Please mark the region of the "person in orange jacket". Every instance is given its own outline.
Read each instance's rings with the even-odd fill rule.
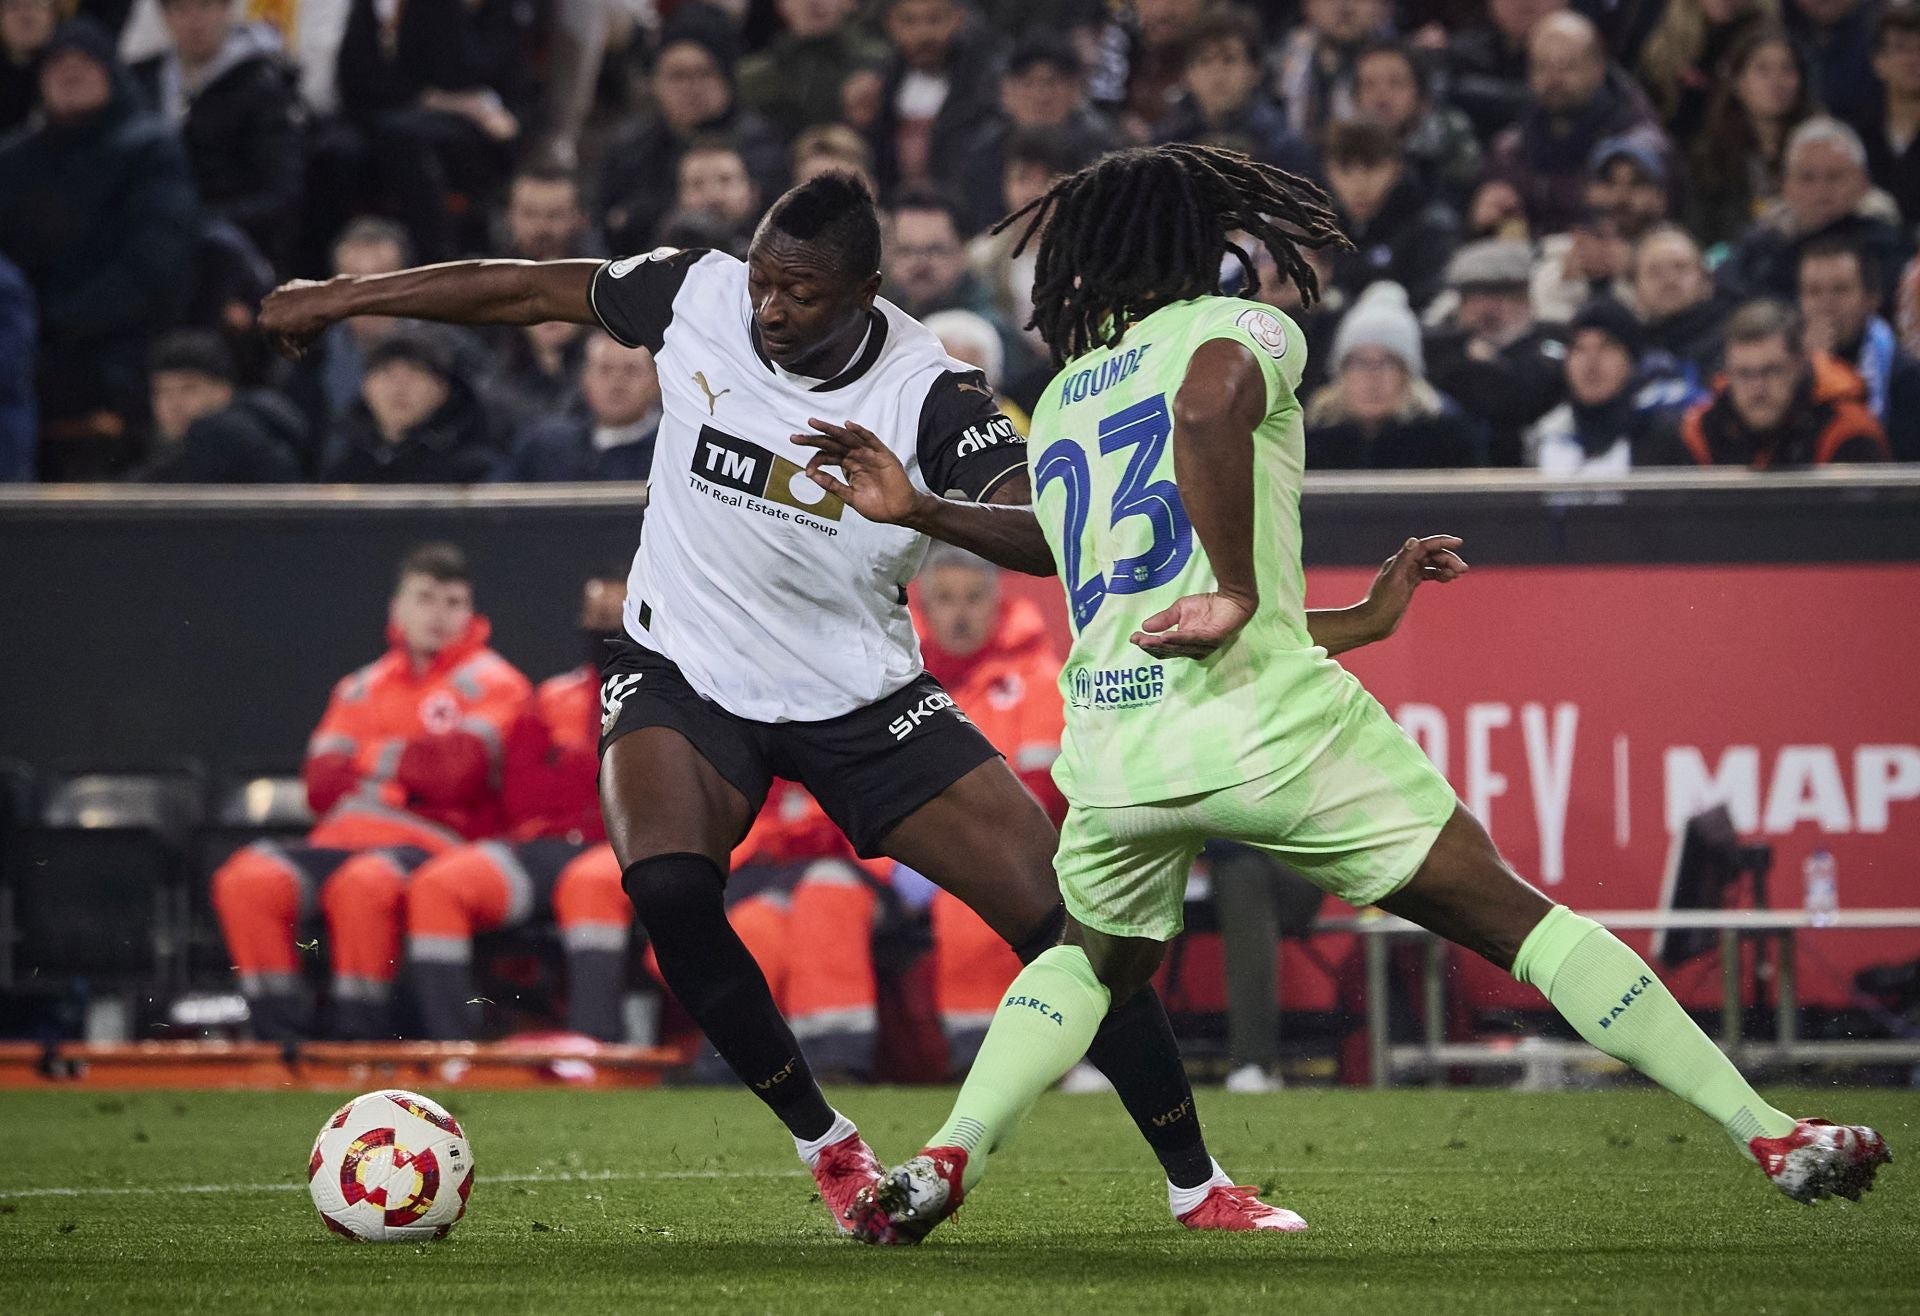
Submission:
[[[302,846],[260,842],[238,851],[212,875],[212,899],[257,1035],[273,1040],[295,1040],[311,1031],[295,944],[300,920],[324,912],[332,971],[332,1025],[338,1037],[384,1036],[399,956],[400,906],[407,873],[424,858],[498,831],[504,821],[499,783],[507,731],[531,688],[525,677],[487,645],[490,624],[476,613],[464,554],[449,544],[416,547],[403,562],[389,608],[388,653],[339,682],[309,743],[303,774],[317,824]]]
[[[550,918],[557,924],[567,963],[566,1019],[569,1030],[607,1042],[623,1034],[621,1015],[631,910],[605,840],[597,793],[601,661],[609,638],[619,634],[626,582],[616,574],[585,581],[579,620],[585,646],[582,665],[545,681],[528,697],[505,740],[503,780],[505,835],[446,851],[426,860],[412,875],[405,892],[407,957],[426,1035],[441,1041],[474,1037],[482,1024],[471,971],[474,935]]]
[[[916,581],[914,616],[926,667],[1002,755],[1058,826],[1066,814],[1066,802],[1053,781],[1050,769],[1059,753],[1064,717],[1057,681],[1062,662],[1038,607],[1029,600],[1001,595],[998,567],[961,549],[936,544]],[[960,1073],[969,1066],[1005,989],[1022,967],[1011,949],[975,912],[944,890],[934,890],[930,907],[934,945],[934,989],[953,1070]]]

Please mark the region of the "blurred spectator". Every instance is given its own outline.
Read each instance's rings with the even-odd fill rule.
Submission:
[[[40,70],[42,121],[0,148],[0,253],[16,264],[36,293],[40,329],[38,392],[43,431],[40,471],[44,479],[100,478],[123,468],[133,456],[132,438],[146,411],[146,358],[152,339],[172,323],[190,296],[199,214],[187,159],[175,132],[140,106],[138,90],[115,59],[109,34],[86,19],[63,26],[44,50]]]
[[[404,326],[381,339],[366,353],[360,400],[337,422],[328,437],[320,472],[322,481],[345,483],[466,483],[484,480],[493,462],[484,414],[471,384],[455,366],[453,356],[442,339]]]
[[[250,0],[240,9],[248,21],[263,21],[274,28],[294,65],[300,99],[307,109],[317,116],[331,116],[340,109],[336,77],[339,52],[354,0],[298,0],[297,4]],[[123,59],[135,63],[163,54],[168,43],[166,25],[159,0],[83,0],[81,8],[108,22],[108,11],[116,6],[127,18],[119,33],[119,48]]]
[[[1002,595],[997,567],[950,545],[937,545],[929,554],[914,589],[914,618],[926,667],[995,747],[1058,824],[1067,807],[1050,774],[1064,726],[1058,682],[1062,659],[1048,635],[1043,615],[1031,601]],[[995,1005],[1020,966],[1012,951],[973,911],[949,893],[936,891],[931,908],[935,951],[936,996],[955,1071],[964,1071],[978,1049]]]
[[[1528,81],[1531,97],[1520,121],[1496,138],[1484,166],[1484,178],[1508,182],[1520,197],[1535,236],[1565,231],[1577,222],[1583,210],[1586,179],[1593,150],[1602,140],[1633,133],[1649,150],[1664,155],[1667,146],[1643,92],[1625,74],[1609,65],[1604,44],[1592,23],[1578,14],[1560,12],[1540,21],[1529,38]]]
[[[1648,348],[1668,353],[1694,386],[1703,385],[1717,373],[1722,353],[1725,323],[1734,308],[1731,299],[1712,282],[1698,244],[1682,229],[1667,224],[1648,233],[1635,248],[1631,276],[1633,302],[1643,322]]]
[[[663,29],[651,73],[655,115],[616,139],[605,152],[600,197],[608,246],[619,253],[649,250],[662,218],[671,207],[676,168],[681,154],[696,137],[721,132],[734,140],[761,195],[773,197],[784,189],[788,155],[779,133],[762,118],[737,106],[731,81],[739,52],[729,19],[710,4],[682,4]]]
[[[427,859],[408,879],[405,896],[408,968],[427,1036],[440,1041],[479,1037],[484,1002],[475,996],[473,969],[474,936],[536,922],[554,925],[566,958],[566,1029],[602,1041],[621,1041],[631,907],[620,885],[620,869],[607,846],[597,797],[600,671],[609,638],[620,635],[625,582],[613,575],[585,582],[578,621],[582,642],[582,665],[541,682],[512,720],[502,756],[502,794],[507,820],[506,839],[462,846]]]
[[[425,857],[497,833],[504,819],[499,788],[503,742],[531,689],[525,678],[487,645],[491,625],[476,611],[464,554],[450,544],[425,544],[411,551],[403,562],[387,611],[387,653],[338,682],[307,745],[303,773],[310,805],[319,822],[300,846],[259,841],[236,852],[212,876],[212,901],[256,1038],[285,1042],[312,1036],[316,1029],[296,948],[296,930],[326,918],[326,948],[333,972],[330,1019],[333,1035],[354,1040],[390,1036],[390,1002],[399,962],[405,875]]]
[[[997,233],[983,233],[970,242],[967,259],[977,278],[986,284],[1002,323],[1021,333],[1036,366],[1044,362],[1048,353],[1036,332],[1028,328],[1033,312],[1031,296],[1037,260],[1037,242],[1030,243],[1018,257],[1012,255],[1025,225],[1019,223]],[[998,194],[1001,213],[1011,215],[1042,196],[1061,178],[1092,162],[1085,144],[1072,134],[1052,129],[1020,129],[1011,134],[1005,147],[1005,164]],[[1007,386],[1017,388],[1020,382],[1009,378]]]
[[[511,177],[503,219],[505,256],[539,262],[599,255],[583,205],[578,177],[572,170],[551,163],[522,165]]]
[[[232,357],[216,334],[189,330],[163,338],[155,345],[150,370],[152,437],[144,462],[127,477],[148,483],[245,484],[291,482],[303,478],[296,453],[305,449],[304,420],[284,397],[267,390],[239,391]]]
[[[1309,469],[1379,469],[1446,468],[1479,465],[1484,445],[1476,424],[1424,377],[1420,329],[1403,288],[1387,281],[1369,285],[1339,324],[1331,350],[1332,381],[1312,395],[1306,403],[1306,464]]]
[[[904,193],[884,219],[883,273],[885,295],[909,315],[919,320],[939,310],[958,309],[973,311],[989,321],[1001,337],[1010,371],[1023,367],[1031,355],[1025,344],[1000,316],[989,289],[970,269],[956,208],[943,197],[927,192]]]
[[[948,355],[982,372],[995,395],[995,404],[1023,437],[1029,432],[1031,418],[1026,409],[1004,392],[1005,353],[1000,334],[993,324],[973,311],[951,309],[933,313],[923,320],[923,325],[938,338]]]
[[[1188,33],[1206,8],[1205,0],[1132,0],[1132,22],[1125,32],[1124,74],[1116,80],[1102,79],[1112,87],[1107,107],[1115,115],[1124,136],[1134,142],[1148,142],[1152,128],[1170,113],[1179,95],[1184,72]]]
[[[1759,24],[1777,22],[1779,0],[1667,0],[1639,53],[1636,69],[1672,139],[1679,142],[1691,142],[1705,118],[1722,63],[1747,31]]]
[[[1687,457],[1699,465],[1742,465],[1754,470],[1786,469],[1842,462],[1874,462],[1888,460],[1887,439],[1865,405],[1865,390],[1858,375],[1830,355],[1806,350],[1799,314],[1783,303],[1763,299],[1743,306],[1727,324],[1724,379],[1713,397],[1696,405],[1687,415],[1680,434]]]
[[[794,140],[792,176],[795,187],[823,173],[832,172],[850,173],[859,178],[871,194],[878,194],[878,184],[874,176],[872,151],[866,140],[845,124],[822,124],[805,130]]]
[[[382,0],[355,0],[338,55],[338,89],[343,112],[358,130],[372,195],[407,226],[417,252],[426,261],[444,260],[484,244],[479,228],[509,170],[511,148],[520,136],[520,120],[506,102],[507,88],[497,67],[499,47],[516,40],[514,0],[408,0],[403,6]]]
[[[1046,130],[1072,139],[1074,155],[1089,160],[1118,144],[1116,129],[1087,101],[1082,63],[1072,47],[1056,37],[1033,36],[1013,50],[1000,81],[1000,109],[966,139],[953,194],[965,203],[963,214],[969,233],[977,233],[1004,215],[1001,203],[1004,177],[1008,166],[1008,143],[1015,134]]]
[[[360,394],[366,351],[398,323],[384,316],[358,316],[330,325],[301,358],[289,383],[289,390],[306,413],[315,433],[324,433],[353,406]],[[363,216],[347,225],[333,246],[333,272],[337,276],[362,277],[398,272],[414,263],[406,229],[391,220]],[[310,460],[306,464],[311,471],[317,462]]]
[[[1547,476],[1619,476],[1636,465],[1659,460],[1671,447],[1671,428],[1692,393],[1664,353],[1645,354],[1642,327],[1630,309],[1610,296],[1601,296],[1581,307],[1569,323],[1565,373],[1567,400],[1541,418],[1525,433],[1525,462]]]
[[[300,219],[304,161],[298,93],[275,29],[264,23],[236,23],[230,0],[161,0],[171,43],[167,51],[131,68],[149,102],[182,135],[202,205],[237,226],[269,261],[284,262]]]
[[[1745,294],[1791,298],[1795,292],[1800,251],[1811,242],[1831,237],[1859,248],[1884,278],[1891,279],[1913,251],[1909,238],[1897,225],[1898,213],[1887,196],[1873,189],[1865,167],[1865,150],[1854,131],[1833,118],[1820,117],[1804,122],[1789,138],[1780,204],[1745,235],[1717,275],[1731,287]]]
[[[957,188],[964,184],[962,145],[977,127],[993,115],[999,84],[996,43],[993,34],[976,20],[961,0],[882,0],[883,26],[891,51],[879,79],[877,102],[868,123],[853,122],[865,130],[874,150],[877,174],[885,192],[935,183]]]
[[[773,0],[784,30],[770,45],[741,61],[736,84],[740,102],[791,137],[806,128],[835,122],[841,115],[841,86],[854,72],[878,70],[886,60],[886,46],[863,29],[854,17],[855,0]]]
[[[1439,290],[1446,265],[1458,238],[1454,212],[1432,195],[1408,167],[1400,140],[1385,126],[1365,119],[1333,123],[1326,133],[1325,172],[1342,228],[1354,244],[1354,250],[1334,252],[1332,286],[1352,298],[1378,279],[1400,283],[1414,307],[1424,307]]]
[[[1233,134],[1246,138],[1254,148],[1247,152],[1257,159],[1300,173],[1311,172],[1312,152],[1289,123],[1287,113],[1263,86],[1261,29],[1251,14],[1236,7],[1224,7],[1205,13],[1190,27],[1182,78],[1183,95],[1170,114],[1153,129],[1157,141],[1197,141],[1209,135]],[[1342,9],[1353,5],[1353,0],[1319,0],[1321,6]],[[1361,0],[1360,9],[1375,0]]]
[[[1496,466],[1518,465],[1523,431],[1562,399],[1564,346],[1556,329],[1534,322],[1529,293],[1531,256],[1526,244],[1507,240],[1485,240],[1460,248],[1449,265],[1446,282],[1459,299],[1448,324],[1430,336],[1426,346],[1432,383],[1488,426],[1488,459]]]
[[[1763,22],[1745,29],[1732,47],[1692,151],[1689,225],[1702,243],[1709,246],[1738,239],[1779,194],[1787,141],[1795,129],[1815,112],[1804,58],[1783,28]]]
[[[1875,184],[1893,196],[1908,227],[1920,222],[1920,150],[1915,149],[1916,138],[1920,138],[1920,1],[1896,0],[1877,18],[1873,63],[1878,80],[1866,109],[1853,123],[1867,150],[1869,172]]]
[[[682,217],[699,214],[708,221],[704,230],[712,235],[703,245],[720,248],[743,259],[762,208],[761,198],[737,147],[725,137],[705,136],[690,143],[676,166],[675,207],[654,237],[662,245],[695,245],[670,240],[669,228]]]
[[[1363,47],[1354,64],[1355,105],[1358,115],[1386,126],[1399,140],[1420,181],[1458,209],[1473,186],[1481,165],[1481,148],[1470,122],[1460,110],[1435,101],[1429,81],[1409,47],[1396,42],[1376,41]]]
[[[554,0],[542,9],[547,13],[545,89],[541,140],[528,152],[528,158],[566,169],[576,168],[579,158],[579,140],[593,105],[606,55],[617,27],[625,28],[626,7],[609,0]]]
[[[487,371],[475,381],[487,413],[489,433],[503,444],[510,442],[529,424],[575,412],[579,409],[578,383],[585,356],[586,327],[573,322],[549,322],[509,329],[494,347]]]
[[[1228,1093],[1275,1092],[1284,1086],[1278,1065],[1281,1024],[1278,965],[1282,936],[1302,934],[1311,925],[1324,898],[1321,890],[1270,855],[1244,845],[1217,841],[1206,844],[1203,861],[1211,883],[1220,937],[1226,993],[1228,1073],[1223,1085]]]
[[[1226,291],[1265,303],[1287,313],[1300,327],[1304,339],[1311,344],[1330,344],[1352,299],[1332,283],[1333,253],[1326,249],[1304,249],[1301,253],[1316,277],[1321,294],[1310,309],[1303,307],[1299,291],[1292,279],[1282,274],[1266,246],[1243,231],[1234,233],[1230,239],[1251,255],[1259,286],[1250,293],[1241,286],[1237,276],[1229,280]],[[1295,395],[1307,398],[1325,384],[1330,376],[1327,350],[1310,351]],[[1230,261],[1233,277],[1239,274],[1237,263]]]
[[[1457,31],[1447,41],[1448,100],[1468,115],[1481,139],[1489,139],[1516,122],[1531,102],[1528,81],[1528,38],[1540,19],[1566,8],[1566,0],[1486,0],[1486,24]]]
[[[1563,324],[1589,297],[1609,293],[1624,300],[1630,298],[1631,251],[1638,239],[1668,218],[1670,200],[1665,158],[1637,135],[1605,140],[1595,148],[1586,187],[1587,213],[1567,232],[1548,236],[1539,243],[1530,289],[1536,319]]]
[[[626,348],[598,330],[588,334],[579,385],[584,415],[556,415],[537,421],[521,433],[509,454],[494,468],[491,478],[500,481],[535,482],[556,481],[641,480],[648,479],[661,412],[661,395],[655,363],[647,350]]]
[[[1391,8],[1385,0],[1303,0],[1302,22],[1291,30],[1279,51],[1275,86],[1285,105],[1288,124],[1299,138],[1316,140],[1327,124],[1355,116],[1355,60],[1367,39],[1391,33]]]
[[[56,0],[0,0],[0,140],[24,123],[39,100],[39,57],[58,25],[61,10]]]
[[[1890,324],[1878,315],[1883,281],[1868,265],[1860,250],[1843,242],[1823,241],[1809,244],[1800,255],[1797,298],[1809,349],[1831,354],[1857,371],[1865,386],[1867,407],[1886,433],[1894,460],[1920,461],[1920,364],[1903,351]]]
[[[1876,87],[1873,55],[1875,22],[1882,5],[1881,0],[1784,0],[1786,24],[1799,44],[1810,53],[1819,99],[1829,113],[1844,119],[1857,119],[1866,113]]]
[[[34,479],[37,431],[37,410],[34,388],[36,318],[33,294],[20,270],[0,255],[0,483]]]

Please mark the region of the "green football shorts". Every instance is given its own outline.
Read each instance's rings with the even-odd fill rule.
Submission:
[[[1055,865],[1067,910],[1084,926],[1109,935],[1169,940],[1183,929],[1183,901],[1189,870],[1204,841],[1231,840],[1271,853],[1319,887],[1357,907],[1372,904],[1400,889],[1417,870],[1458,803],[1451,787],[1416,744],[1370,695],[1359,692],[1342,708],[1330,735],[1313,756],[1238,785],[1163,802],[1111,807],[1072,806],[1062,832]]]

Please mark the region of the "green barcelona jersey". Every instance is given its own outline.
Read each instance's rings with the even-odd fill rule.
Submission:
[[[1074,640],[1061,680],[1067,724],[1055,778],[1070,802],[1095,806],[1141,805],[1216,790],[1306,763],[1335,730],[1337,716],[1360,686],[1311,641],[1306,625],[1298,502],[1304,467],[1302,412],[1296,393],[1307,351],[1300,329],[1288,318],[1260,303],[1215,295],[1166,306],[1135,324],[1117,344],[1073,360],[1049,385],[1034,412],[1029,447],[1035,506],[1065,588]],[[1254,434],[1256,614],[1229,644],[1204,660],[1153,658],[1130,641],[1145,620],[1183,596],[1213,591],[1218,582],[1189,522],[1175,477],[1173,403],[1197,348],[1218,337],[1243,344],[1261,366],[1267,385],[1267,415]]]

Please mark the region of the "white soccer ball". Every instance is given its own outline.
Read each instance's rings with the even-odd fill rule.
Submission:
[[[444,1108],[424,1096],[404,1090],[382,1090],[361,1095],[344,1105],[324,1124],[314,1142],[308,1168],[309,1192],[327,1228],[351,1239],[374,1242],[400,1242],[443,1238],[465,1213],[474,1182],[471,1150],[461,1126]]]

